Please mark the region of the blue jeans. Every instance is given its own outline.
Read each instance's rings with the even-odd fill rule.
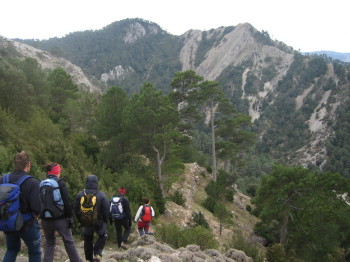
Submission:
[[[41,251],[40,246],[41,240],[40,227],[37,221],[35,221],[32,227],[25,231],[21,231],[14,233],[6,233],[6,243],[7,249],[4,257],[3,262],[15,262],[17,255],[21,248],[21,240],[22,238],[28,248],[29,262],[41,262]]]

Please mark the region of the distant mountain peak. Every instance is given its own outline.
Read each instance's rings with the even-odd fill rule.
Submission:
[[[155,35],[162,31],[161,30],[159,26],[153,23],[140,23],[139,21],[135,21],[135,22],[130,24],[127,29],[127,31],[123,39],[125,43],[132,43],[143,37],[147,35]]]
[[[131,19],[126,19],[112,23],[101,30],[111,31],[115,31],[118,35],[122,30],[123,34],[123,38],[124,43],[133,43],[142,38],[149,35],[154,35],[166,33],[159,25],[153,22],[139,18],[135,18]]]

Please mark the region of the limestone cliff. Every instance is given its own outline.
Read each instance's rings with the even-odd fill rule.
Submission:
[[[19,54],[19,58],[23,59],[28,57],[36,59],[37,61],[43,69],[52,69],[60,67],[64,69],[68,73],[72,76],[73,80],[78,84],[78,87],[84,90],[92,92],[100,92],[100,89],[91,83],[84,73],[81,68],[73,64],[67,60],[59,57],[57,57],[48,52],[35,48],[29,45],[7,39],[0,36],[0,48],[14,48],[17,52]]]

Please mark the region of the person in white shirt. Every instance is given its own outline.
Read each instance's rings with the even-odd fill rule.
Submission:
[[[138,230],[141,237],[146,234],[150,234],[149,230],[150,226],[152,220],[155,215],[154,209],[153,208],[150,204],[150,200],[148,199],[144,199],[144,205],[141,205],[138,210],[134,220],[136,224],[137,221]]]

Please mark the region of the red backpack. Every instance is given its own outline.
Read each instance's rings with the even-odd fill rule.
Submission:
[[[152,218],[152,213],[151,206],[147,205],[144,205],[142,211],[141,216],[141,220],[144,222],[151,222]]]

